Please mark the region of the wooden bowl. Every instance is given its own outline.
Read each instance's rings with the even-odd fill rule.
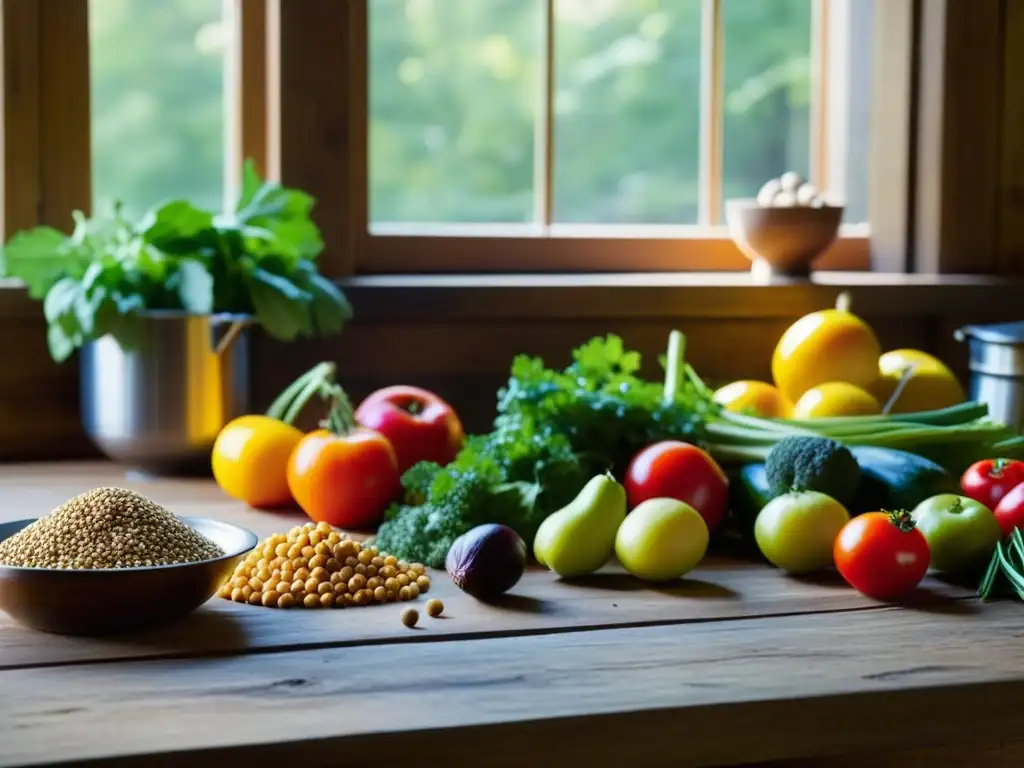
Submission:
[[[178,517],[185,523],[219,545],[227,554],[218,558],[201,562],[137,568],[72,570],[0,566],[0,609],[25,626],[47,632],[72,635],[101,635],[156,627],[182,618],[210,599],[230,576],[241,559],[256,546],[258,539],[254,533],[233,525],[205,518]],[[35,521],[30,519],[0,524],[0,541],[8,538]]]
[[[844,210],[844,206],[804,207],[762,207],[753,199],[727,200],[726,215],[730,236],[747,258],[751,260],[753,274],[768,276],[803,277],[809,276],[812,263],[830,247],[837,237]]]

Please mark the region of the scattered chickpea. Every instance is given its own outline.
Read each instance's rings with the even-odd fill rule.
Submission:
[[[428,616],[435,618],[439,617],[443,613],[444,605],[440,599],[435,598],[428,600],[425,606],[425,610]]]
[[[418,611],[412,608],[407,608],[401,612],[401,621],[406,627],[411,628],[415,627],[418,621],[419,617]]]

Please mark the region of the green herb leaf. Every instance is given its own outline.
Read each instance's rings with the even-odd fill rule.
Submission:
[[[194,253],[201,244],[194,241],[199,236],[205,233],[209,236],[213,231],[213,215],[209,212],[196,207],[186,200],[177,200],[165,204],[147,213],[137,227],[146,242],[164,251],[175,253]]]
[[[213,310],[214,290],[213,277],[202,263],[193,259],[184,259],[179,262],[177,274],[177,293],[183,309],[190,313],[200,315],[210,314]]]
[[[30,296],[35,299],[43,299],[51,287],[67,270],[71,261],[64,247],[67,238],[62,232],[50,227],[38,227],[14,235],[3,250],[2,257],[2,272],[5,277],[17,278],[25,282]]]
[[[249,286],[257,320],[267,333],[278,340],[292,341],[301,334],[312,334],[312,322],[310,310],[311,294],[300,289],[287,279],[257,267],[249,273]]]
[[[322,336],[339,333],[352,316],[352,307],[343,293],[329,280],[316,272],[312,263],[306,262],[308,269],[302,271],[301,287],[312,295],[312,309],[315,331]]]
[[[263,184],[263,180],[257,170],[255,162],[252,158],[247,158],[243,167],[242,187],[236,211],[240,211],[248,207],[255,197],[260,188]]]
[[[69,358],[73,354],[79,343],[78,339],[74,335],[70,334],[59,324],[53,323],[48,326],[47,333],[47,338],[48,346],[51,356],[55,362],[63,362]]]

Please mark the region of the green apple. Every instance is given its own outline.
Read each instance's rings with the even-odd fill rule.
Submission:
[[[789,573],[798,574],[807,573],[832,565],[835,539],[851,517],[844,506],[828,495],[814,491],[794,491],[776,497],[763,508],[755,520],[754,530],[756,542],[763,555],[775,566]]]
[[[615,540],[615,553],[627,572],[639,578],[653,582],[677,579],[694,568],[704,558],[709,542],[709,531],[703,517],[690,505],[671,498],[654,498],[640,503],[626,517],[618,529]]]
[[[982,567],[989,561],[996,546],[1001,537],[1001,530],[995,515],[984,505],[968,497],[951,494],[941,494],[922,501],[912,512],[914,522],[928,542],[931,558],[931,566],[939,571],[951,574],[970,572]]]

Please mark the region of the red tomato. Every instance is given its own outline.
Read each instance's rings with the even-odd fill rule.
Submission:
[[[355,414],[357,422],[384,435],[395,449],[400,474],[419,461],[432,461],[444,466],[454,459],[464,441],[463,427],[453,408],[441,398],[426,390],[410,386],[393,386],[373,392],[360,404]]]
[[[965,495],[981,503],[993,511],[1003,497],[1024,480],[1024,462],[1010,459],[987,459],[972,464],[964,473],[961,479],[961,487]]]
[[[1024,481],[1015,487],[1002,498],[993,511],[1004,537],[1008,536],[1014,528],[1024,529]]]
[[[625,486],[630,509],[647,500],[654,498],[672,498],[689,504],[700,514],[711,532],[721,522],[726,510],[728,499],[728,478],[716,462],[705,452],[693,445],[677,441],[663,441],[647,447],[634,457],[626,471]]]
[[[930,551],[925,537],[915,526],[909,512],[871,512],[855,517],[843,527],[835,541],[833,555],[838,571],[850,585],[865,595],[880,600],[891,600],[912,591],[926,575],[930,560]]]
[[[397,497],[400,487],[396,456],[388,440],[375,431],[358,428],[347,432],[333,432],[325,428],[305,435],[295,448],[288,463],[288,485],[297,503],[310,518],[317,522],[323,521],[343,529],[368,530],[380,523],[388,505]]]

